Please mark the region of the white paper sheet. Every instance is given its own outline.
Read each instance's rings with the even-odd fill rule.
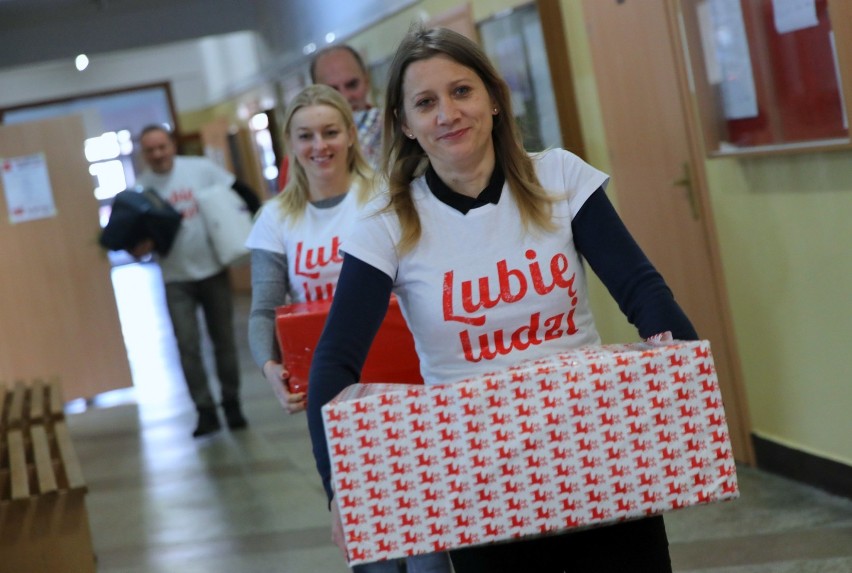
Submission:
[[[710,7],[715,33],[717,56],[722,73],[721,88],[725,118],[730,120],[756,117],[758,113],[757,99],[750,54],[741,5],[739,0],[711,0]]]
[[[43,152],[30,155],[8,158],[0,158],[0,169],[10,221],[12,224],[57,216],[45,158]]]
[[[773,8],[775,28],[778,33],[782,34],[816,26],[818,25],[818,20],[815,0],[773,0]]]

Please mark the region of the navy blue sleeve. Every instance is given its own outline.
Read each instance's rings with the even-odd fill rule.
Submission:
[[[321,408],[346,387],[358,382],[362,368],[373,340],[386,314],[393,284],[392,279],[380,270],[350,255],[345,254],[334,297],[324,329],[315,351],[310,370],[307,403],[307,418],[316,464],[329,500],[332,496],[330,462],[321,412]]]
[[[696,340],[698,336],[691,322],[675,300],[671,291],[660,274],[654,267],[630,234],[603,190],[599,188],[588,199],[572,221],[572,229],[576,248],[609,291],[631,324],[637,327],[641,337],[645,338],[670,330],[674,338],[682,340]]]

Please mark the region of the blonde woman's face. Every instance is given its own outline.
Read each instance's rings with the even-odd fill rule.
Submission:
[[[437,170],[442,166],[457,169],[474,164],[493,151],[493,143],[491,138],[495,105],[485,85],[475,71],[446,56],[441,55],[414,62],[407,67],[403,79],[403,108],[406,116],[402,126],[405,135],[417,140]]]
[[[319,185],[347,173],[349,152],[355,137],[354,128],[347,129],[342,115],[336,108],[326,105],[313,105],[300,108],[292,115],[290,125],[290,143],[293,153],[300,165],[304,168],[311,186]]]

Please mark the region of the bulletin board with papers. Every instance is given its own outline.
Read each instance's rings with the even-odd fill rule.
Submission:
[[[844,63],[848,56],[842,50],[852,32],[848,22],[845,3],[826,0],[681,0],[680,19],[692,84],[696,96],[708,151],[711,155],[782,151],[849,145],[848,107],[844,96]]]

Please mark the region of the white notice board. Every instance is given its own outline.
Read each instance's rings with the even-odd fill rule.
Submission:
[[[45,158],[43,152],[29,155],[9,158],[0,158],[0,169],[10,222],[14,224],[39,219],[47,218],[56,216],[56,209]]]

